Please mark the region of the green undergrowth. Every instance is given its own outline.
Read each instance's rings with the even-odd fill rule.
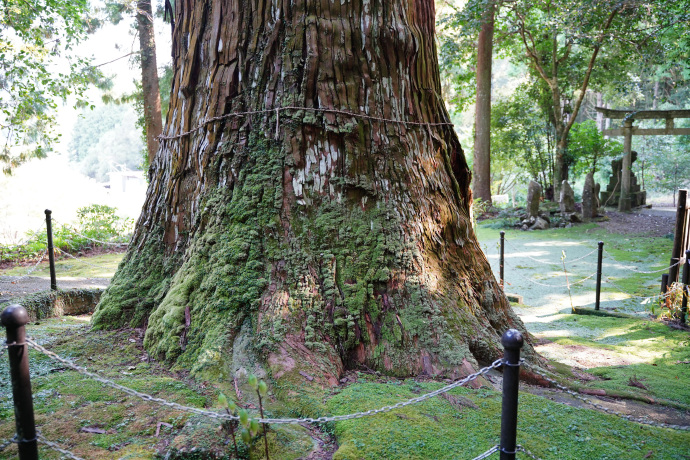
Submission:
[[[148,402],[106,387],[31,350],[30,361],[37,424],[45,437],[84,458],[163,458],[192,459],[231,458],[232,448],[218,422]],[[334,459],[471,459],[498,443],[500,428],[501,394],[491,386],[478,389],[459,388],[441,396],[385,414],[313,427],[272,425],[268,434],[271,459],[306,458],[316,447],[319,439],[338,444]],[[597,411],[564,405],[521,391],[517,441],[541,458],[576,459],[610,459],[631,458],[684,459],[690,433],[643,426]],[[215,382],[190,379],[186,373],[171,373],[155,362],[149,362],[142,346],[143,330],[126,328],[108,332],[90,329],[88,316],[53,318],[30,324],[29,335],[62,356],[98,374],[137,391],[192,407],[215,408],[219,392],[228,390]],[[646,375],[651,391],[674,395],[679,404],[687,399],[688,378],[681,373],[677,382],[669,376],[676,360],[687,360],[687,332],[671,331],[662,324],[631,319],[563,316],[553,327],[565,329],[577,322],[579,338],[600,349],[647,358],[657,374]],[[275,417],[337,415],[374,409],[416,397],[439,388],[443,383],[376,377],[362,373],[353,373],[347,385],[319,391],[313,388],[309,397],[288,386],[276,389],[299,399],[289,408],[281,407],[270,391],[266,403],[267,416]],[[0,385],[0,439],[11,438],[14,427],[9,384]],[[613,379],[589,382],[587,387],[614,390],[629,376],[621,367],[603,368]],[[257,437],[241,449],[243,458],[263,459],[263,440]],[[245,391],[240,402],[253,405],[252,414],[257,416],[256,404]],[[17,456],[13,445],[0,455],[8,459]],[[41,458],[60,458],[41,446]],[[7,362],[0,359],[0,375],[7,375]],[[233,400],[238,398],[231,384],[228,394]],[[630,390],[643,394],[639,387]]]
[[[381,415],[337,423],[333,429],[340,446],[333,460],[358,459],[390,459],[395,458],[418,459],[454,459],[473,458],[498,443],[500,431],[501,394],[493,389],[461,389],[452,390],[447,397],[436,397],[422,403]],[[550,401],[544,398],[520,392],[517,442],[541,458],[576,459],[602,459],[643,458],[649,451],[653,451],[653,458],[682,459],[687,453],[688,434],[638,425],[613,416],[586,409],[575,408]],[[335,413],[350,413],[397,402],[437,389],[441,384],[407,381],[393,384],[359,383],[348,387],[328,401],[329,408]]]
[[[687,331],[677,330],[657,321],[633,318],[624,318],[572,315],[561,315],[550,323],[549,329],[535,335],[561,346],[559,351],[552,351],[549,357],[556,360],[566,360],[573,350],[592,353],[602,361],[607,361],[611,365],[592,367],[587,371],[601,378],[582,385],[591,389],[603,389],[609,394],[647,401],[651,400],[667,405],[690,410],[690,335]]]
[[[56,278],[108,278],[112,277],[121,261],[123,257],[124,253],[108,253],[90,257],[80,257],[76,259],[67,256],[55,262],[56,274]],[[0,270],[0,276],[25,276],[29,270],[33,268],[33,264],[29,265],[17,266],[4,270]],[[37,277],[50,278],[49,264],[47,258],[29,275]]]

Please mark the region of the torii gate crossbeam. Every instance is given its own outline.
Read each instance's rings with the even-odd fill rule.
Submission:
[[[630,192],[631,177],[630,179],[632,135],[690,135],[690,128],[675,128],[673,119],[682,118],[690,118],[690,110],[644,110],[640,111],[628,110],[614,110],[595,106],[596,111],[601,112],[606,119],[623,119],[623,128],[603,130],[603,135],[614,136],[624,136],[624,154],[621,175],[621,193],[618,205],[619,211],[630,211],[631,207]],[[663,119],[667,122],[665,128],[659,129],[644,129],[633,127],[634,120]]]

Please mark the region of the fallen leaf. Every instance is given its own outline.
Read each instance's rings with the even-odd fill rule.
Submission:
[[[106,430],[100,428],[94,427],[81,427],[79,431],[81,432],[97,434],[105,434]]]
[[[155,436],[158,437],[160,433],[160,430],[161,426],[165,426],[172,429],[173,425],[165,422],[158,422],[156,431]]]

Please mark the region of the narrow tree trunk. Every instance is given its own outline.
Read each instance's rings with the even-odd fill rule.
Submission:
[[[129,251],[93,317],[96,327],[148,324],[144,343],[150,353],[201,373],[226,377],[244,369],[303,384],[306,373],[322,384],[336,384],[342,371],[362,365],[399,376],[419,374],[459,376],[501,355],[500,334],[509,327],[523,328],[495,279],[472,230],[470,219],[470,173],[442,100],[434,37],[434,5],[432,0],[395,0],[364,2],[315,2],[303,0],[212,0],[175,3],[174,76],[170,110],[146,200]]]
[[[477,57],[477,69],[476,73],[477,87],[475,119],[474,155],[473,168],[473,196],[482,200],[486,203],[491,203],[490,135],[491,108],[492,59],[494,20],[494,4],[489,2],[478,38]]]
[[[162,132],[161,102],[157,70],[156,49],[151,0],[139,0],[137,4],[137,27],[140,43],[140,49],[144,114],[148,157],[149,164],[152,163],[159,146],[157,138]]]

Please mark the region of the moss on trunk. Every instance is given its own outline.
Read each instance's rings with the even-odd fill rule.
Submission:
[[[469,170],[441,100],[433,34],[433,2],[427,0],[349,3],[232,1],[197,2],[192,10],[184,3],[176,2],[175,77],[165,139],[153,166],[147,200],[127,256],[99,306],[93,322],[99,327],[148,323],[145,344],[150,353],[197,373],[221,379],[247,372],[270,375],[273,382],[303,383],[306,375],[323,385],[336,384],[344,369],[364,366],[399,376],[421,374],[458,377],[501,355],[500,334],[509,327],[522,327],[498,285],[472,231],[469,216]]]

